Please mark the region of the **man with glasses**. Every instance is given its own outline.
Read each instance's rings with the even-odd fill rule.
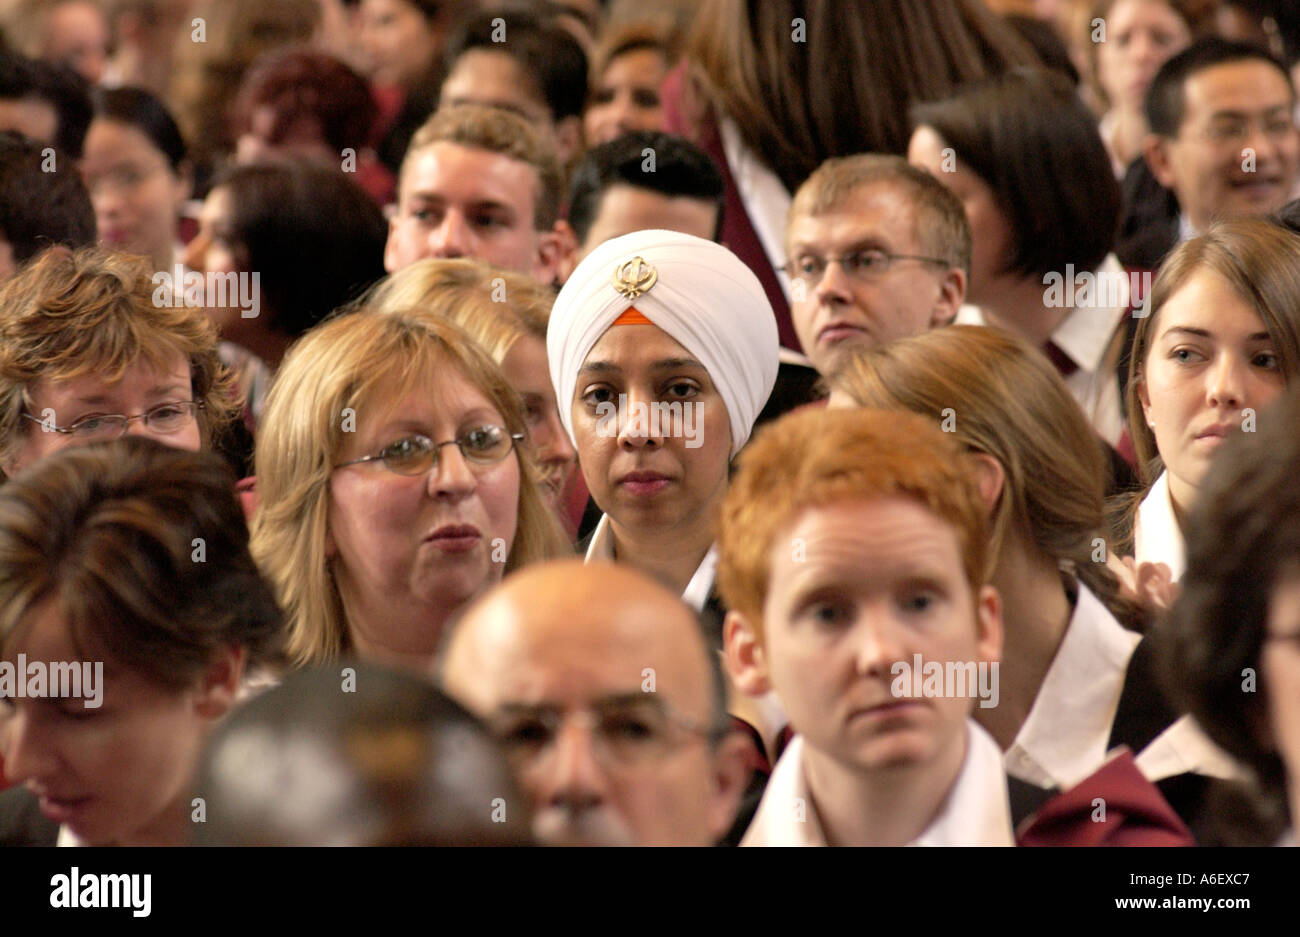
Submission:
[[[1294,122],[1295,95],[1288,73],[1268,53],[1250,45],[1206,37],[1167,61],[1157,74],[1147,95],[1146,108],[1151,133],[1144,148],[1145,159],[1157,181],[1176,196],[1180,212],[1177,231],[1155,231],[1164,237],[1166,250],[1221,218],[1265,215],[1278,209],[1293,196],[1300,173],[1300,135]]]
[[[823,376],[829,376],[846,355],[951,322],[964,299],[969,274],[971,235],[962,204],[939,182],[896,156],[865,154],[828,160],[806,180],[795,195],[787,221],[786,242],[794,324],[804,352]]]
[[[666,589],[627,566],[566,560],[530,567],[515,573],[469,608],[447,638],[439,668],[445,690],[489,723],[501,738],[535,812],[535,833],[540,842],[569,845],[712,845],[729,829],[749,775],[745,762],[746,742],[729,733],[721,671],[692,610]]]

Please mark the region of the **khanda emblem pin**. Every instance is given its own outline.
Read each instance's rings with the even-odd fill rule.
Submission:
[[[657,272],[654,267],[643,260],[639,255],[618,265],[614,273],[613,284],[617,292],[628,300],[633,300],[650,290],[657,281]]]

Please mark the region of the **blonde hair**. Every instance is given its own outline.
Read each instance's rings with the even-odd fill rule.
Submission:
[[[308,333],[291,349],[279,369],[258,434],[255,456],[260,504],[251,524],[251,550],[273,587],[286,614],[288,633],[287,652],[294,665],[307,665],[335,659],[349,649],[346,615],[325,549],[329,495],[328,481],[343,445],[345,409],[362,410],[382,395],[408,393],[441,369],[452,367],[489,399],[511,433],[525,432],[520,401],[492,360],[457,326],[431,316],[397,312],[382,314],[364,307],[335,317]],[[506,573],[534,562],[572,553],[568,541],[536,488],[537,471],[526,453],[516,448],[520,474],[517,528],[505,568]]]
[[[905,338],[848,360],[831,381],[860,406],[907,410],[928,417],[945,428],[964,447],[996,458],[1004,474],[1003,488],[991,522],[989,564],[997,564],[1010,530],[1022,532],[1040,553],[1064,564],[1123,621],[1135,627],[1145,623],[1136,607],[1118,600],[1118,584],[1102,562],[1092,562],[1096,538],[1104,536],[1106,458],[1102,442],[1050,361],[1020,337],[996,328],[958,325]]]
[[[427,258],[418,261],[380,281],[363,300],[363,304],[381,312],[406,310],[434,315],[451,321],[464,330],[500,365],[519,338],[528,335],[545,342],[550,313],[556,295],[554,290],[526,275],[498,269],[476,260]]]
[[[412,136],[398,172],[399,198],[408,168],[419,152],[437,143],[444,142],[495,153],[526,164],[534,171],[538,181],[533,193],[533,229],[545,232],[553,227],[560,215],[564,177],[559,158],[551,141],[521,116],[499,108],[466,104],[439,109]]]
[[[190,365],[193,399],[203,404],[196,417],[205,448],[216,431],[231,421],[241,406],[233,375],[219,360],[216,330],[201,309],[155,302],[152,274],[145,258],[89,247],[73,251],[61,248],[49,249],[22,269],[0,290],[0,463],[11,464],[28,437],[30,423],[22,415],[33,406],[30,393],[35,381],[56,382],[94,373],[108,385],[120,381],[128,369],[142,361],[157,370],[167,366],[167,359],[180,353]]]

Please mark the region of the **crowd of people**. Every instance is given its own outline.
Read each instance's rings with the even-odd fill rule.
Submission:
[[[0,845],[1296,845],[1300,772],[1300,388],[1300,12],[1269,0],[219,0],[0,0]]]

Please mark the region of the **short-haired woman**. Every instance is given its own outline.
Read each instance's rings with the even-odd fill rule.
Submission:
[[[0,842],[72,845],[183,845],[191,840],[191,789],[201,747],[210,729],[233,705],[250,670],[277,660],[282,620],[271,591],[249,555],[247,530],[233,490],[234,477],[215,455],[173,449],[148,439],[133,438],[61,451],[0,487],[0,660],[22,681],[37,664],[50,679],[0,698],[0,750],[9,779],[24,786],[0,795]],[[53,673],[74,671],[82,678],[54,683]]]

